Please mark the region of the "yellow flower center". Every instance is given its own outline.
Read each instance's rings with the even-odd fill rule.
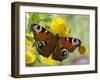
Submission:
[[[66,29],[64,24],[57,24],[55,28],[56,32],[56,34],[63,35],[65,34]]]
[[[81,45],[78,50],[80,54],[83,54],[87,52],[85,51],[87,51],[85,46]]]
[[[68,36],[70,33],[70,29],[67,23],[67,27],[66,24],[65,18],[59,17],[56,18],[55,17],[51,23],[50,28],[52,32],[56,35],[57,34],[60,36]]]

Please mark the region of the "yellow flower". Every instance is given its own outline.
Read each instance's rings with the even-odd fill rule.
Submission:
[[[60,62],[53,59],[52,60],[52,55],[51,55],[47,58],[41,55],[39,55],[40,59],[44,64],[51,65],[59,64]]]
[[[36,58],[36,57],[32,50],[26,50],[26,64],[31,64],[35,62]]]
[[[33,45],[32,41],[31,41],[27,39],[26,40],[26,46],[32,46]]]
[[[51,23],[50,28],[52,32],[56,35],[57,34],[60,36],[68,36],[70,33],[70,29],[68,25],[69,24],[66,24],[65,18],[60,17],[56,17],[56,19],[55,17]]]
[[[81,45],[78,50],[78,53],[79,51],[80,55],[84,55],[88,54],[88,48],[86,46],[82,45]]]

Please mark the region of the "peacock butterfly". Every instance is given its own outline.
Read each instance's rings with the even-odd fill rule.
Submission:
[[[73,52],[75,49],[81,45],[81,41],[79,39],[71,37],[63,37],[56,35],[54,35],[49,31],[40,25],[36,24],[33,24],[32,27],[32,29],[35,41],[36,41],[36,47],[40,54],[45,57],[49,57],[52,53],[52,59],[54,59],[60,61],[64,60],[65,59],[69,56],[69,53]]]

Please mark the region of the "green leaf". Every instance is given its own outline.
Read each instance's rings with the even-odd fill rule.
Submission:
[[[39,14],[36,13],[32,13],[29,20],[28,28],[28,32],[32,32],[31,31],[32,24],[39,24],[40,20]]]

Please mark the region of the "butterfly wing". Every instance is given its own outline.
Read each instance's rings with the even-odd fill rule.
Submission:
[[[51,32],[47,30],[43,27],[37,24],[33,24],[32,27],[33,34],[36,41],[44,41],[51,40],[55,37],[54,36]]]
[[[69,37],[64,38],[63,36],[63,38],[59,38],[59,44],[64,47],[64,48],[68,50],[68,52],[72,52],[78,47],[81,45],[81,41],[77,38]]]
[[[55,36],[50,32],[41,26],[36,24],[33,24],[32,27],[33,34],[34,36],[35,41],[36,39],[37,45],[36,44],[37,48],[41,55],[46,56],[44,57],[49,57],[51,53],[51,50],[52,52],[55,47],[55,43],[54,45],[55,41]]]
[[[58,43],[56,44],[56,48],[55,48],[52,58],[53,56],[53,59],[61,61],[67,58],[68,57],[70,52],[73,52],[76,48],[80,46],[81,42],[80,40],[76,38],[69,37],[63,38],[65,37],[61,37],[58,39]]]

